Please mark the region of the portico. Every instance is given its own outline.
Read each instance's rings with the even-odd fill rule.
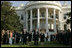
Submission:
[[[53,29],[53,32],[56,33],[57,32],[56,27],[57,24],[59,24],[59,17],[60,11],[56,9],[52,8],[34,8],[27,11],[30,13],[27,13],[27,18],[28,16],[27,20],[31,22],[30,23],[26,22],[29,23],[25,25],[27,25],[26,28],[26,29],[30,29],[27,31],[31,31],[36,28],[42,30],[40,29],[45,29],[46,33],[47,33],[51,32],[48,30]],[[28,24],[30,24],[29,27],[31,28],[28,28]]]

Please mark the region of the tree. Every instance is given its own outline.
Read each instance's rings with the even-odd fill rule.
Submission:
[[[70,24],[71,27],[71,12],[64,14],[68,16],[68,19],[66,20],[66,24]]]
[[[16,13],[14,7],[12,7],[12,3],[11,3],[7,1],[3,1],[2,3],[1,1],[1,31],[2,29],[11,30],[16,30],[20,31],[23,27],[23,26],[20,22],[19,18]]]
[[[64,14],[67,15],[69,19],[68,18],[66,22],[67,24],[71,23],[71,12]]]

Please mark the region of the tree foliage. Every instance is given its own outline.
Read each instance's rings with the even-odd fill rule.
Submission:
[[[66,23],[68,24],[71,23],[71,13],[71,12],[64,14],[68,16],[68,18],[69,18],[70,18],[70,19],[68,19],[67,19]]]
[[[11,3],[7,1],[3,1],[2,3],[1,1],[1,31],[2,29],[11,30],[16,30],[20,31],[23,27],[24,26],[20,23],[19,16],[18,17],[15,11],[14,7],[12,7],[12,3]]]

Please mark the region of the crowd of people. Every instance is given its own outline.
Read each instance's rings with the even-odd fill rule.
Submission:
[[[38,45],[39,40],[40,41],[42,45],[45,41],[48,41],[48,33],[40,32],[36,29],[32,31],[27,32],[26,29],[23,29],[22,32],[19,32],[11,30],[2,30],[2,40],[1,38],[2,44],[12,44],[10,45],[15,44],[22,43],[24,46],[24,44],[28,45],[26,44],[31,44],[31,41],[34,41],[34,45]]]

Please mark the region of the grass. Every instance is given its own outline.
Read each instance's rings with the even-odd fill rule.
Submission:
[[[44,42],[43,46],[42,44],[41,46],[40,41],[39,44],[37,45],[38,46],[34,45],[34,42],[30,42],[32,43],[28,45],[22,45],[22,43],[11,45],[1,45],[1,47],[71,47],[71,45],[66,45],[60,44],[56,42],[52,41],[54,42]]]

